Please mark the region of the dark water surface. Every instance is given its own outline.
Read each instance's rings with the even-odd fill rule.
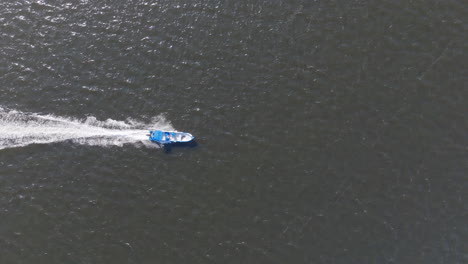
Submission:
[[[191,132],[198,138],[198,148],[176,148],[170,153],[130,144],[122,146],[94,146],[66,141],[0,150],[0,263],[381,263],[468,263],[468,66],[468,3],[460,0],[371,1],[289,0],[251,1],[49,0],[4,0],[0,4],[0,107],[31,113],[48,114],[69,118],[132,119],[146,122],[161,114],[178,130]]]

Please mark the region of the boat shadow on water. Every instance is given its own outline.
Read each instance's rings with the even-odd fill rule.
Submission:
[[[189,142],[181,142],[164,144],[158,143],[163,149],[166,154],[171,153],[173,148],[194,148],[198,146],[197,142],[194,140],[193,140]]]

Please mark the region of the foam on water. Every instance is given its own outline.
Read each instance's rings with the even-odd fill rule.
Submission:
[[[85,119],[76,119],[51,115],[43,115],[32,113],[28,113],[0,108],[0,149],[19,147],[26,146],[32,144],[44,144],[64,141],[68,141],[80,144],[107,146],[120,146],[127,144],[143,145],[149,147],[157,147],[157,145],[149,141],[146,135],[150,129],[170,130],[174,130],[170,122],[162,115],[157,116],[148,124],[129,119],[125,121],[120,121],[109,119],[101,122],[94,117],[88,117]]]

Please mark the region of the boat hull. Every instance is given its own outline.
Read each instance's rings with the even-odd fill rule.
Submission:
[[[154,131],[149,131],[149,140],[157,143],[166,145],[167,144],[187,144],[193,142],[194,138],[190,133],[174,131],[170,131],[152,130]]]

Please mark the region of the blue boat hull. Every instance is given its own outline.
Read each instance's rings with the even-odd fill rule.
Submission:
[[[167,131],[155,130],[153,131],[149,131],[149,139],[150,141],[165,145],[168,144],[188,144],[194,141],[194,137],[189,133],[173,131]]]

